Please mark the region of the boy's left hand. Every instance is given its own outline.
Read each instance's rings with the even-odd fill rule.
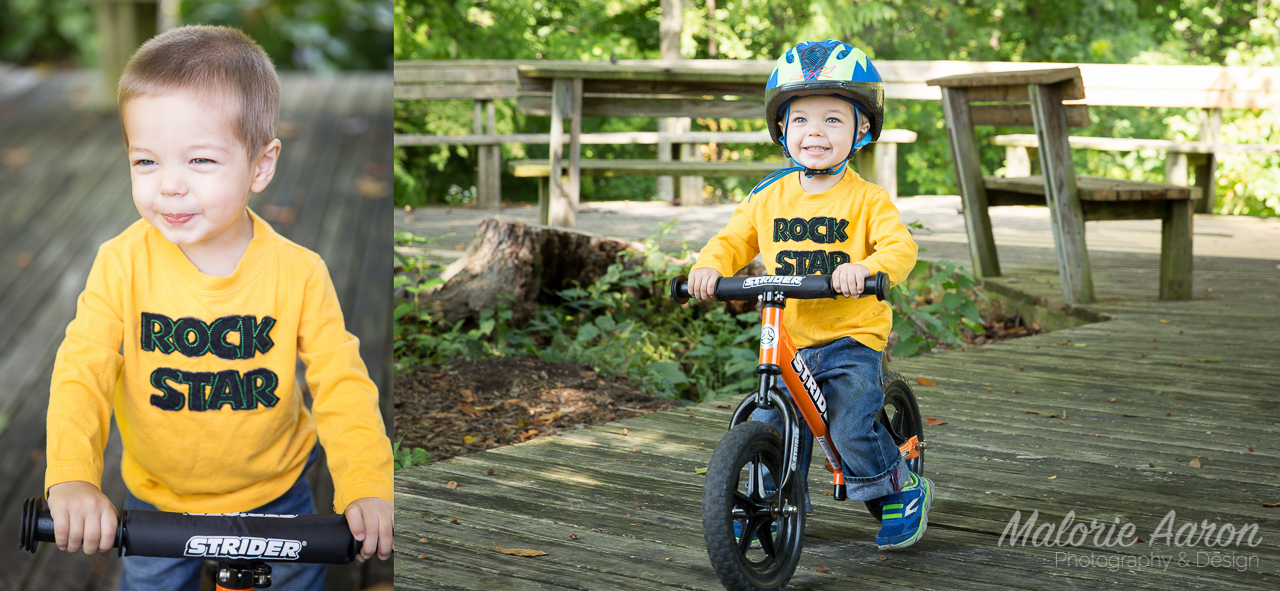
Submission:
[[[374,497],[364,497],[351,502],[344,512],[353,535],[359,541],[363,542],[356,556],[357,560],[363,563],[376,553],[382,561],[390,557],[393,547],[393,530],[394,522],[393,503]]]
[[[866,279],[870,274],[869,269],[863,265],[851,263],[845,263],[838,266],[832,274],[832,283],[835,290],[846,297],[859,297],[864,289]]]

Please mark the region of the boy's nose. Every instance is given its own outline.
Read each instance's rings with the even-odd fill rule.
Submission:
[[[160,182],[158,189],[162,196],[180,196],[186,193],[186,189],[185,183],[180,174],[173,172],[161,172]]]

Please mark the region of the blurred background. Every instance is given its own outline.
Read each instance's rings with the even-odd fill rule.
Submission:
[[[684,0],[680,57],[772,61],[797,41],[835,38],[865,50],[873,60],[934,60],[1248,66],[1275,66],[1280,42],[1280,3],[1273,0],[1066,0],[1048,3],[1016,0]],[[660,0],[461,0],[453,2],[395,0],[395,60],[529,59],[598,61],[659,58]],[[935,101],[889,101],[885,126],[918,132],[918,141],[898,147],[899,195],[957,194],[940,104]],[[395,148],[397,205],[472,203],[477,150],[465,146],[409,146]],[[1280,156],[1273,154],[1223,154],[1217,166],[1215,212],[1280,216]],[[1092,127],[1073,131],[1072,135],[1195,140],[1204,112],[1195,108],[1091,107]],[[470,133],[472,101],[396,101],[396,132],[458,135]],[[1081,150],[1074,155],[1079,174],[1161,182],[1165,180],[1163,151],[1113,152]],[[1280,144],[1280,127],[1275,110],[1226,109],[1222,116],[1222,143]],[[600,178],[583,178],[582,200],[649,200],[655,196],[655,177]],[[547,133],[550,118],[528,116],[515,109],[515,100],[497,100],[497,133]],[[657,131],[656,118],[585,118],[582,132]],[[782,159],[779,149],[770,146],[721,144],[702,159]],[[705,179],[709,202],[740,201],[756,180],[743,178]],[[654,145],[583,145],[583,158],[654,158]],[[989,142],[991,136],[1012,133],[1009,128],[979,127],[983,169],[1001,174],[1005,150]],[[503,200],[536,202],[536,181],[503,174]],[[763,121],[696,119],[692,131],[749,131],[763,129]],[[548,158],[547,145],[503,145],[503,159]]]
[[[53,359],[99,245],[139,219],[130,196],[129,172],[115,102],[115,81],[137,46],[159,32],[185,24],[213,24],[240,27],[267,51],[280,73],[282,88],[281,120],[277,133],[284,146],[274,180],[265,192],[253,195],[249,204],[283,236],[322,255],[328,265],[349,330],[361,339],[361,355],[381,393],[382,414],[391,427],[391,89],[393,7],[390,0],[277,1],[0,0],[0,384],[0,506],[0,589],[118,589],[121,561],[114,554],[68,554],[46,544],[33,556],[12,544],[24,498],[41,495],[45,463],[45,416]],[[329,567],[328,588],[337,591],[391,587],[392,561]],[[105,457],[103,490],[118,507],[123,503],[119,439],[114,430]],[[320,513],[332,512],[333,485],[323,463],[308,472]]]

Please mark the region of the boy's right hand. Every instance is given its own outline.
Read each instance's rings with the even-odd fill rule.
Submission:
[[[100,551],[105,553],[113,547],[118,523],[118,515],[114,506],[106,496],[94,485],[83,481],[72,481],[57,484],[49,488],[48,498],[50,512],[54,522],[55,538],[58,549],[74,552],[82,549],[88,556]]]
[[[722,277],[721,273],[711,268],[699,268],[691,271],[688,280],[688,290],[691,297],[698,301],[707,301],[715,299],[715,289],[718,279]]]

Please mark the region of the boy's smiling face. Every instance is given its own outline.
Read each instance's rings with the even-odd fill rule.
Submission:
[[[788,151],[797,163],[812,169],[823,169],[836,166],[849,155],[854,141],[855,121],[852,103],[835,97],[818,95],[798,98],[790,104],[789,119],[779,121],[785,125],[786,141]],[[870,123],[866,117],[860,117],[861,133],[869,129]]]
[[[246,212],[249,195],[264,189],[272,178],[279,149],[278,139],[262,149],[252,151],[255,157],[251,162],[249,151],[232,131],[236,118],[228,109],[220,107],[229,101],[211,99],[190,90],[175,90],[161,95],[136,97],[124,105],[121,113],[127,136],[133,199],[140,214],[170,242],[179,246],[191,256],[193,250],[230,249],[238,254],[252,235],[252,224]]]

